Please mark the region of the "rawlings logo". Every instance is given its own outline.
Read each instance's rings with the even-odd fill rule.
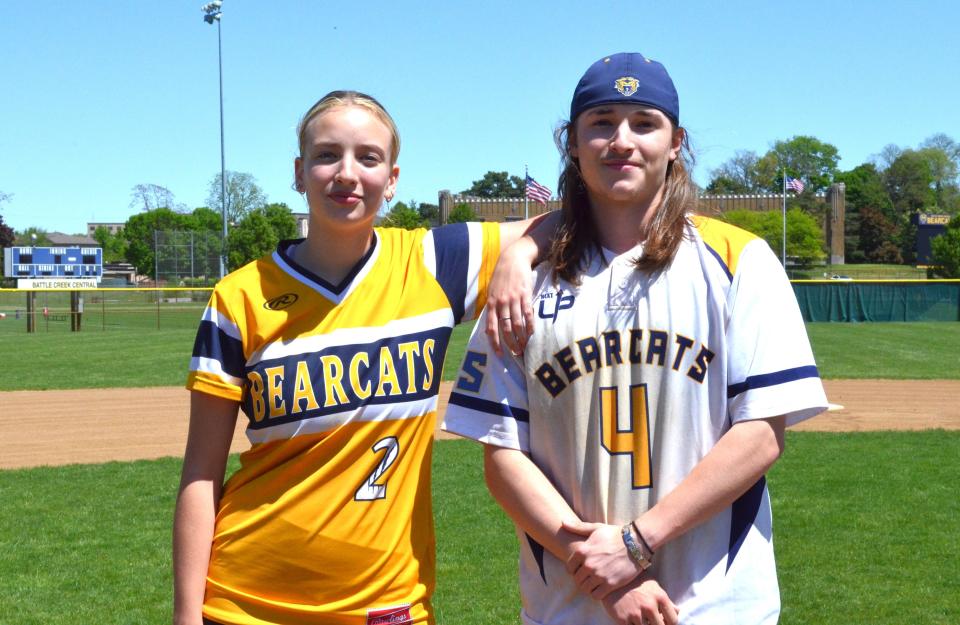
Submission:
[[[298,299],[298,295],[294,293],[287,293],[280,296],[270,299],[263,304],[263,307],[268,310],[278,311],[287,308],[295,303]]]
[[[398,606],[372,610],[368,610],[366,623],[369,625],[401,625],[413,622],[410,612],[410,604],[405,604]]]

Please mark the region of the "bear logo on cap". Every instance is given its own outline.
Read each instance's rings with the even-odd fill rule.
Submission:
[[[618,78],[615,82],[615,89],[624,96],[628,97],[637,92],[639,86],[639,82],[636,78],[628,76]]]

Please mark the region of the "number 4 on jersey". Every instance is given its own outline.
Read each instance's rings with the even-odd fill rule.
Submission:
[[[384,451],[385,453],[378,464],[355,493],[355,501],[371,501],[387,498],[387,483],[377,483],[396,460],[399,453],[399,444],[396,437],[390,436],[377,441],[372,448],[373,453]]]
[[[618,418],[618,389],[614,387],[600,388],[600,397],[602,446],[613,455],[631,455],[633,489],[649,488],[651,483],[649,429],[646,384],[639,384],[630,386],[630,421],[627,429],[620,429]]]

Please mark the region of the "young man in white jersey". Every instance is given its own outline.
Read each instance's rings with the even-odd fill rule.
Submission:
[[[524,623],[569,625],[587,623],[776,624],[780,606],[773,553],[771,510],[764,475],[783,451],[785,427],[824,411],[827,403],[792,289],[774,254],[762,239],[713,219],[693,215],[697,194],[688,174],[688,145],[674,85],[663,65],[632,52],[605,57],[592,65],[575,88],[569,121],[556,133],[566,166],[560,180],[563,220],[548,260],[534,271],[533,331],[522,357],[498,354],[481,333],[472,338],[446,414],[445,429],[485,443],[485,475],[492,494],[515,522],[520,539],[520,578]]]

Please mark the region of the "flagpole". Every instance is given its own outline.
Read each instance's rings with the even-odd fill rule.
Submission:
[[[529,180],[528,167],[526,163],[525,166],[524,192],[524,210],[525,208],[524,216],[524,220],[529,219],[528,204],[528,199],[526,191],[527,183],[528,178]]]
[[[783,175],[783,191],[782,214],[782,263],[786,271],[786,189],[786,170],[784,166]]]

